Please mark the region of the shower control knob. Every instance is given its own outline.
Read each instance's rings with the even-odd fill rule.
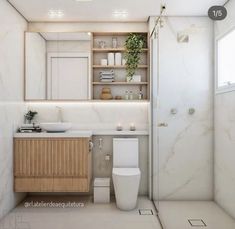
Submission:
[[[169,125],[166,123],[160,123],[159,122],[158,127],[167,127]]]

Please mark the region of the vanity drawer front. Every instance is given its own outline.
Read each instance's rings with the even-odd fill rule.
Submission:
[[[53,162],[52,143],[50,140],[44,139],[15,139],[14,142],[14,172],[15,176],[29,177],[34,176],[53,176]]]
[[[15,172],[15,176],[20,177],[84,177],[82,178],[88,177],[89,169],[89,163],[90,159],[89,154],[89,138],[67,138],[59,139],[55,138],[51,139],[35,139],[15,139],[14,146],[15,155],[14,156]]]
[[[88,175],[88,165],[89,143],[89,139],[85,138],[80,138],[78,139],[66,139],[60,140],[60,139],[52,141],[53,163],[53,174],[57,177],[68,177],[72,176],[83,177],[87,177]]]

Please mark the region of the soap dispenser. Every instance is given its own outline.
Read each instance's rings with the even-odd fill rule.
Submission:
[[[143,95],[142,88],[140,88],[139,95],[138,97],[140,101],[141,100],[143,99]]]

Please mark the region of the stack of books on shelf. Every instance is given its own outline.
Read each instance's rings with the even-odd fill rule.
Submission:
[[[111,71],[101,71],[100,74],[100,82],[114,82],[115,80],[114,81],[115,75],[113,70],[109,70]]]

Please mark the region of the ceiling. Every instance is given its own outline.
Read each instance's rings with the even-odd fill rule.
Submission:
[[[160,3],[165,3],[166,7],[165,15],[172,16],[206,16],[209,7],[213,5],[221,5],[225,3],[225,0],[149,0],[77,0],[7,0],[29,21],[147,21],[148,17],[151,16],[158,15],[160,11]],[[49,15],[49,11],[55,11],[60,13],[58,18],[54,17],[56,15]]]

